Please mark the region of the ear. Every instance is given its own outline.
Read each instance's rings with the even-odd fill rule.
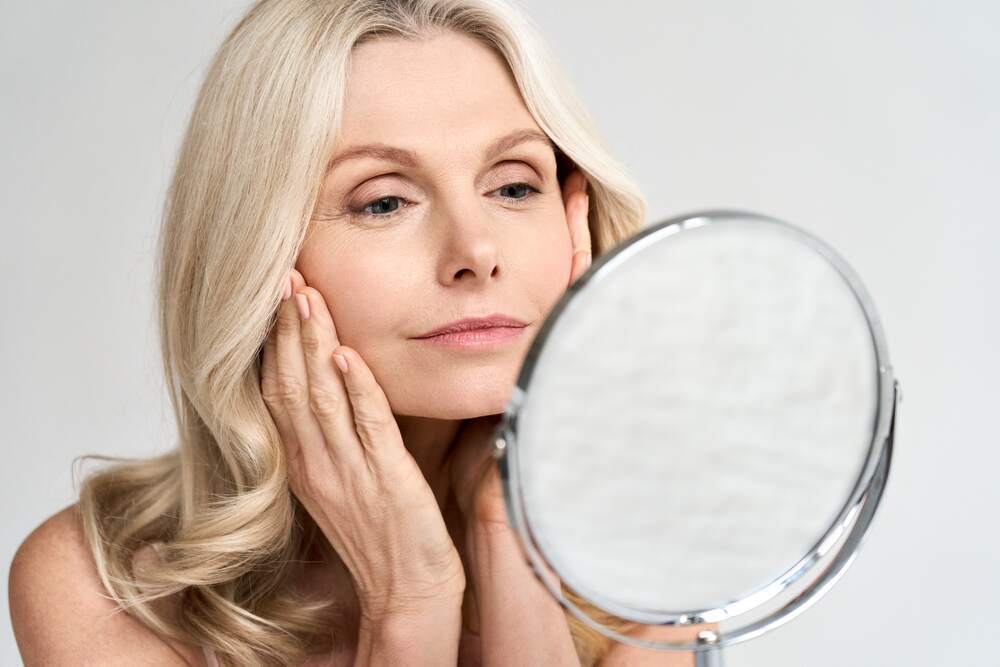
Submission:
[[[567,222],[572,248],[569,285],[573,284],[590,266],[592,259],[592,249],[589,225],[589,196],[587,192],[588,184],[583,172],[577,169],[568,177],[562,192]]]

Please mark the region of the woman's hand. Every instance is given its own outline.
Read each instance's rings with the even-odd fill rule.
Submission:
[[[293,271],[275,324],[265,345],[261,374],[261,391],[286,449],[290,487],[341,558],[353,578],[364,621],[380,623],[387,616],[409,616],[446,605],[460,606],[465,586],[464,568],[431,488],[405,446],[385,394],[356,350],[340,345],[332,316],[321,293],[307,285],[299,272]],[[343,357],[347,371],[334,370],[334,352]]]
[[[450,472],[456,501],[462,514],[464,529],[462,543],[469,569],[469,586],[466,603],[466,624],[475,638],[467,649],[468,655],[475,656],[483,667],[502,667],[508,665],[545,665],[551,667],[579,667],[579,659],[561,605],[537,578],[526,557],[517,534],[508,522],[497,465],[492,455],[491,438],[500,419],[499,414],[465,421],[451,453]],[[553,585],[560,585],[554,572],[541,563]]]
[[[471,576],[473,631],[478,629],[480,646],[478,651],[483,665],[534,664],[578,666],[579,660],[562,607],[538,579],[527,561],[518,537],[509,523],[491,440],[502,415],[490,415],[465,421],[456,439],[449,464],[452,489],[465,523],[464,546]],[[568,177],[562,194],[572,243],[571,267],[568,288],[590,267],[592,255],[588,221],[587,183],[578,169]],[[559,578],[542,563],[547,576],[557,586]]]

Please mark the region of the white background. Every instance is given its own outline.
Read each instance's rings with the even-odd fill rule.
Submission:
[[[846,576],[808,612],[768,635],[728,650],[728,666],[953,665],[1000,664],[990,653],[1000,621],[996,520],[1000,498],[998,442],[993,425],[1000,394],[996,287],[1000,287],[1000,234],[996,194],[1000,178],[1000,6],[996,2],[882,2],[704,1],[587,3],[525,0],[593,114],[612,150],[631,170],[650,202],[650,222],[702,208],[742,208],[764,212],[808,228],[839,250],[862,277],[883,319],[892,361],[905,393],[889,485],[872,532]],[[152,299],[153,242],[172,160],[208,58],[248,5],[247,1],[5,2],[0,21],[0,270],[0,379],[2,435],[0,562],[6,569],[21,539],[44,518],[74,500],[70,460],[83,452],[144,456],[170,447],[172,422],[162,390]],[[0,664],[20,664],[8,622],[0,637]]]

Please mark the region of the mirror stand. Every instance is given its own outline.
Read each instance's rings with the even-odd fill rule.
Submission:
[[[718,646],[718,636],[713,630],[704,630],[698,634],[697,638],[696,661],[696,667],[723,667],[721,647]]]

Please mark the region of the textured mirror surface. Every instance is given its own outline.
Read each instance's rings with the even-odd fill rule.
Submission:
[[[719,221],[667,235],[593,277],[560,314],[538,357],[518,419],[517,447],[526,519],[541,553],[568,585],[595,601],[602,598],[652,611],[683,612],[719,608],[769,584],[793,567],[825,534],[851,494],[869,448],[877,410],[878,371],[874,345],[862,307],[834,265],[782,225],[749,219]]]

